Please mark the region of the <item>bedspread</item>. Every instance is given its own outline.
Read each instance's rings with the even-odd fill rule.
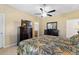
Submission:
[[[41,36],[38,38],[34,38],[26,40],[25,40],[21,42],[20,43],[18,47],[18,52],[17,50],[18,55],[59,55],[63,53],[61,49],[59,48],[61,47],[59,47],[54,44],[55,42],[53,41],[58,41],[59,39],[59,38],[54,36],[50,36],[44,35],[46,36]]]

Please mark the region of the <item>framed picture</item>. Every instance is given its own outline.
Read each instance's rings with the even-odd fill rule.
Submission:
[[[48,22],[47,25],[47,29],[57,29],[57,22]]]

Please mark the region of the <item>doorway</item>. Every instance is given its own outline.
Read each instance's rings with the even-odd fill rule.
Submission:
[[[5,46],[5,14],[0,14],[0,48],[6,47]]]

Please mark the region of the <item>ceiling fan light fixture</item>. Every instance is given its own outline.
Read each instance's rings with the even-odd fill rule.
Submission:
[[[44,17],[48,16],[47,15],[47,13],[45,12],[41,15]]]
[[[52,13],[56,11],[55,9],[49,11],[49,9],[52,9],[50,7],[45,4],[43,4],[40,8],[40,13],[36,14],[39,15],[42,17],[52,16]]]

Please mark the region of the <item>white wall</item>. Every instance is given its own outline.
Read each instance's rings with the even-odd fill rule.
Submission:
[[[69,38],[74,35],[78,33],[77,32],[76,26],[78,25],[79,21],[79,19],[76,19],[72,20],[67,20],[66,25],[66,37]]]

